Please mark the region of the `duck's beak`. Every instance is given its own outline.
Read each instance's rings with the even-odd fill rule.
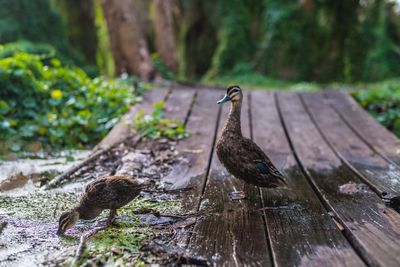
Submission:
[[[64,233],[61,228],[58,228],[57,233],[55,233],[59,236],[62,236]]]
[[[220,104],[230,101],[230,98],[226,93],[223,98],[218,101],[217,104]]]

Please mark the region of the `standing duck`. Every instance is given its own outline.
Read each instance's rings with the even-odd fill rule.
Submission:
[[[64,234],[66,230],[74,226],[78,219],[90,220],[96,218],[103,210],[108,209],[110,210],[109,216],[107,222],[107,226],[111,223],[116,215],[116,210],[121,207],[127,204],[139,195],[141,189],[151,184],[150,179],[145,179],[135,178],[131,176],[106,176],[97,179],[87,185],[79,203],[79,204],[70,210],[62,213],[59,219],[59,225],[57,233],[59,235]]]
[[[252,184],[261,187],[271,188],[286,185],[283,175],[277,169],[259,146],[251,140],[243,136],[241,130],[241,111],[243,96],[240,86],[231,86],[227,88],[225,96],[216,103],[220,104],[231,101],[231,106],[229,116],[225,123],[221,134],[216,146],[216,152],[220,161],[233,176],[242,180],[247,184]],[[232,192],[231,199],[242,199],[246,197],[244,191]]]

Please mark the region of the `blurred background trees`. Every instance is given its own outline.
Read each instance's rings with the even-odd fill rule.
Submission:
[[[0,0],[0,141],[13,139],[18,146],[20,142],[41,140],[54,146],[73,146],[84,147],[94,143],[117,122],[116,118],[128,109],[130,104],[136,102],[138,90],[132,91],[132,81],[139,89],[144,84],[137,81],[153,81],[162,79],[191,81],[224,85],[237,83],[245,87],[250,86],[312,90],[328,87],[335,83],[352,89],[369,88],[369,90],[358,90],[352,95],[381,122],[400,136],[400,0],[124,0]]]
[[[258,73],[274,79],[296,81],[341,82],[374,81],[398,76],[400,71],[400,17],[398,1],[384,0],[223,0],[212,1],[192,0],[40,0],[36,1],[14,0],[0,0],[0,44],[22,40],[51,44],[60,54],[74,63],[88,69],[90,73],[99,73],[108,75],[126,72],[148,80],[153,80],[160,76],[188,80],[212,79],[238,72]]]

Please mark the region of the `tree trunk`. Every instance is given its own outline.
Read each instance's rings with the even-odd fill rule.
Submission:
[[[158,55],[163,63],[175,74],[177,74],[178,66],[177,48],[175,31],[173,17],[173,8],[174,0],[155,0],[154,4],[155,6],[155,19],[154,17],[155,35],[156,47]]]
[[[156,71],[152,63],[147,43],[139,23],[136,9],[132,0],[120,0],[116,1],[110,0],[102,0],[101,2],[107,23],[109,36],[110,36],[111,47],[115,62],[117,74],[120,74],[124,72],[135,75],[144,80],[153,80],[157,75]]]

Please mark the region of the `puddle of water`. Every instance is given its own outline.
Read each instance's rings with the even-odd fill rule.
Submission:
[[[89,153],[89,151],[70,151],[72,152],[60,154],[57,156],[49,158],[27,158],[4,161],[0,161],[0,192],[4,195],[12,195],[17,196],[27,194],[34,191],[37,188],[41,186],[50,179],[54,178],[58,174],[64,171],[84,159]]]
[[[30,158],[18,159],[14,160],[0,161],[0,182],[1,182],[11,176],[21,173],[26,176],[32,174],[37,173],[41,173],[51,171],[62,172],[82,160],[89,155],[90,151],[84,150],[79,151],[71,151],[68,153],[64,153],[54,157],[34,159]]]
[[[361,183],[354,183],[350,182],[346,184],[344,184],[339,186],[339,191],[342,193],[351,195],[357,193],[369,192],[370,191],[369,187],[365,184]]]

